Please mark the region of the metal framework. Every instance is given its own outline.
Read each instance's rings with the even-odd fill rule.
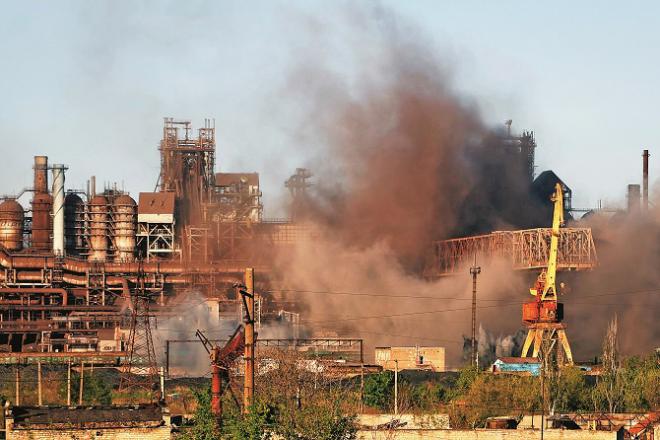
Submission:
[[[138,249],[145,249],[145,256],[147,262],[153,259],[169,259],[181,255],[180,250],[177,248],[175,238],[175,230],[174,223],[138,223],[138,228],[136,238],[136,244]]]
[[[512,231],[497,231],[490,234],[433,242],[433,254],[427,263],[424,274],[428,278],[433,278],[460,273],[474,261],[475,255],[480,262],[498,258],[508,261],[514,270],[538,270],[547,267],[552,233],[552,228],[533,229]],[[563,228],[560,232],[557,266],[557,270],[588,270],[594,268],[598,262],[595,246],[590,228]]]
[[[211,199],[215,183],[214,169],[215,165],[215,128],[209,119],[205,119],[203,128],[198,129],[197,137],[193,137],[191,121],[178,121],[171,118],[164,118],[163,137],[160,144],[161,166],[159,181],[161,192],[174,192],[178,201],[182,223],[195,225],[201,223],[200,207]]]
[[[149,306],[153,296],[145,291],[143,283],[141,285],[131,296],[132,303],[131,324],[126,349],[127,354],[123,367],[122,365],[119,389],[120,391],[141,390],[153,396],[153,386],[157,381],[158,371],[150,324]]]

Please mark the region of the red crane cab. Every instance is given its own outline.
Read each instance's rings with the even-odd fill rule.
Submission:
[[[522,310],[523,320],[526,323],[556,323],[562,321],[563,317],[563,304],[555,301],[535,301],[523,304]]]

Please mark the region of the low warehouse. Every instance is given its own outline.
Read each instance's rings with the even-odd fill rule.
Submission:
[[[73,408],[61,407],[5,407],[5,440],[37,440],[41,439],[68,440],[74,439],[83,440],[100,438],[110,440],[133,440],[137,439],[152,440],[165,440],[171,438],[171,426],[167,410],[158,405],[137,405],[117,407],[77,407]]]

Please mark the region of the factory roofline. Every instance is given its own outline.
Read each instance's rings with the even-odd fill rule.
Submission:
[[[175,192],[141,192],[139,195],[138,214],[174,214],[175,202]]]
[[[245,179],[245,183],[251,186],[259,186],[259,174],[255,172],[250,173],[215,173],[215,186],[228,186],[240,183],[242,179]]]
[[[121,406],[81,407],[70,408],[66,407],[38,407],[16,406],[10,407],[15,429],[42,426],[52,428],[57,426],[66,427],[101,427],[106,425],[143,427],[152,426],[159,426],[163,424],[163,408],[155,403],[147,405]]]

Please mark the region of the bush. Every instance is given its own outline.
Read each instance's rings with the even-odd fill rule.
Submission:
[[[394,374],[390,371],[384,371],[380,373],[367,376],[364,381],[364,385],[363,404],[386,411],[392,408],[393,402]]]

